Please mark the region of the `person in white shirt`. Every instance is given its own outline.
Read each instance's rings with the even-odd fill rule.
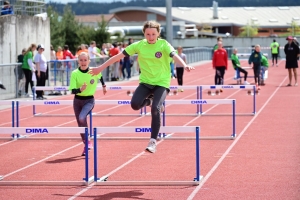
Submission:
[[[36,68],[36,71],[35,71],[37,83],[36,86],[45,86],[46,82],[47,63],[46,57],[43,54],[45,47],[44,49],[44,45],[40,44],[39,44],[37,48],[38,53],[35,55],[34,60]],[[43,91],[36,91],[36,99],[38,100],[40,100],[47,99],[43,97]]]
[[[90,46],[88,49],[88,53],[91,61],[89,66],[91,67],[95,67],[97,66],[96,61],[96,56],[100,57],[104,57],[97,52],[96,43],[95,41],[91,41]]]

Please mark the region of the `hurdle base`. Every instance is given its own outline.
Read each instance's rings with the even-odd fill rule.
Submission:
[[[230,113],[209,113],[203,112],[200,114],[198,115],[205,116],[231,116],[234,114]],[[252,116],[256,114],[254,113],[237,113],[234,115],[239,116]]]
[[[3,181],[3,178],[0,182],[0,186],[85,186],[89,184],[90,184],[90,182],[80,181]]]
[[[98,181],[94,184],[96,185],[107,186],[195,186],[199,185],[200,181]]]
[[[149,140],[149,137],[100,137],[96,139],[99,140]],[[236,137],[228,136],[200,136],[199,139],[202,140],[234,140],[235,138]],[[176,137],[171,136],[167,137],[162,137],[156,139],[158,140],[196,140],[196,138],[194,137]]]

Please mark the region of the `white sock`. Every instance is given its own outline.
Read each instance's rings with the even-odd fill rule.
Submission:
[[[155,142],[156,144],[156,139],[151,138],[150,140],[151,142]]]

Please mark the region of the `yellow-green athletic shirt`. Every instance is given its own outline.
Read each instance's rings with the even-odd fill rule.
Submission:
[[[161,86],[169,89],[171,79],[170,72],[170,59],[175,51],[173,47],[165,40],[159,38],[155,44],[149,44],[146,39],[136,42],[126,47],[123,53],[130,55],[138,54],[138,62],[142,73],[141,73],[139,78],[141,83],[157,86]]]
[[[270,44],[272,54],[278,54],[278,50],[279,44],[278,42],[272,42],[271,45]]]
[[[72,91],[72,89],[76,89],[80,88],[85,82],[87,85],[87,86],[85,90],[81,92],[76,94],[76,95],[81,96],[93,96],[96,91],[98,81],[101,77],[102,75],[100,72],[98,75],[94,76],[85,72],[80,71],[78,67],[77,69],[73,70],[71,74],[71,76],[69,90]]]

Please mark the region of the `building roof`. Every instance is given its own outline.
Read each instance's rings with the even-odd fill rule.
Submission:
[[[300,24],[300,6],[295,6],[291,7],[218,7],[218,19],[213,19],[213,7],[194,7],[190,8],[182,7],[172,7],[172,15],[174,20],[184,21],[187,23],[191,23],[200,25],[203,24],[209,24],[213,26],[230,26],[234,25],[239,26],[243,26],[248,23],[252,22],[256,24],[260,27],[290,27],[290,25],[293,20]],[[166,16],[166,7],[123,7],[119,8],[110,10],[110,13],[114,13],[134,10],[150,12]]]
[[[109,22],[112,20],[115,20],[120,21],[117,16],[116,16],[113,14],[100,14],[96,15],[77,15],[75,16],[75,20],[76,20],[81,23],[90,23],[99,21],[100,23],[102,20],[102,16],[104,19],[104,21]]]

